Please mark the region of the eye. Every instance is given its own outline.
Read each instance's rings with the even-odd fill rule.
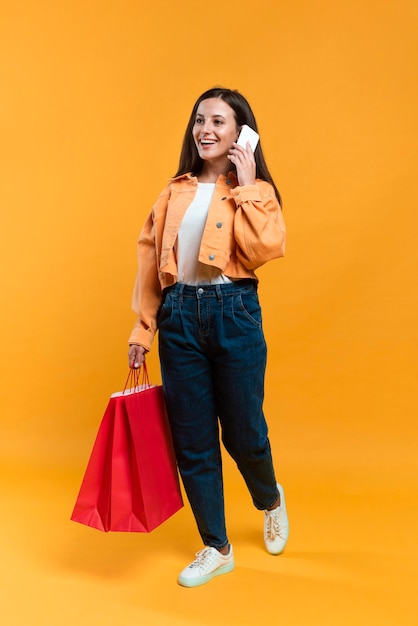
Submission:
[[[219,120],[216,120],[214,121],[215,125],[222,125],[223,123],[223,121],[218,119]]]
[[[196,118],[195,120],[195,124],[198,125],[203,123],[203,119],[201,118]]]

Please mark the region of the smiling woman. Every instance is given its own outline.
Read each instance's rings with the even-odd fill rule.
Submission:
[[[185,134],[178,173],[160,196],[145,224],[138,242],[138,273],[133,302],[138,318],[130,338],[129,365],[140,368],[158,327],[159,333],[159,351],[164,391],[180,473],[205,548],[197,553],[197,559],[182,571],[178,579],[180,586],[193,587],[209,582],[214,576],[230,572],[234,567],[233,550],[226,533],[219,423],[222,427],[222,439],[226,449],[237,464],[251,495],[255,507],[264,512],[264,538],[266,550],[272,554],[282,554],[288,538],[288,524],[283,488],[276,481],[263,407],[266,349],[254,270],[269,260],[283,256],[286,236],[278,192],[266,167],[260,145],[253,152],[249,143],[244,148],[236,143],[242,125],[257,126],[249,104],[239,92],[223,89],[205,91],[195,104]]]
[[[225,173],[229,165],[228,159],[234,162],[230,151],[233,144],[238,138],[240,128],[237,124],[233,109],[224,101],[219,98],[209,98],[200,102],[197,112],[193,132],[193,136],[200,158],[205,162],[200,178],[200,182],[215,182],[219,174]],[[251,168],[254,172],[250,172],[247,184],[255,184],[255,169]]]
[[[205,116],[212,116],[212,122],[218,136],[223,136],[220,127],[226,124],[231,132],[230,143],[227,149],[227,158],[236,166],[235,158],[243,157],[245,152],[249,153],[249,158],[255,160],[255,177],[270,183],[280,204],[281,200],[280,195],[267,166],[264,157],[261,142],[257,145],[253,155],[249,151],[230,150],[238,137],[239,131],[243,125],[247,125],[256,131],[258,130],[257,123],[253,112],[247,100],[238,91],[219,88],[212,88],[201,95],[197,100],[194,106],[185,132],[178,169],[174,177],[191,172],[197,175],[203,176],[204,166],[210,166],[210,159],[199,153],[198,146],[199,138],[207,122]],[[231,164],[224,160],[225,172],[227,172]],[[241,169],[241,175],[245,174]]]
[[[0,462],[1,621],[4,626],[189,625],[245,626],[277,621],[284,626],[417,626],[417,573],[418,435],[417,352],[418,340],[417,239],[418,87],[417,2],[410,0],[267,2],[255,4],[236,0],[213,3],[196,18],[196,3],[60,0],[1,2],[0,193],[1,319]],[[188,505],[152,535],[96,534],[68,521],[104,403],[125,376],[126,329],[131,323],[129,303],[134,255],[130,251],[163,181],[177,170],[182,139],[197,96],[217,82],[239,86],[254,107],[266,161],[285,199],[285,218],[292,236],[288,259],[265,264],[258,272],[268,350],[265,407],[277,476],[285,485],[292,530],[284,555],[274,558],[263,552],[262,514],[253,508],[234,462],[223,455],[228,532],[237,557],[235,572],[208,583],[194,599],[174,581],[200,543]],[[236,205],[228,188],[221,198],[222,218],[208,221],[220,238]],[[183,171],[188,195],[202,164],[192,137],[193,161]],[[159,383],[157,345],[146,360],[154,381]],[[223,98],[236,113],[238,126],[244,123],[232,93]],[[265,179],[256,150],[257,179]],[[205,400],[202,396],[195,408],[196,419]]]

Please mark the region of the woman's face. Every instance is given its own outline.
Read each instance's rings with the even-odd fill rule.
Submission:
[[[236,124],[234,111],[226,102],[219,98],[209,98],[200,103],[197,110],[193,130],[193,137],[200,157],[206,161],[220,161],[225,160],[225,167],[230,165],[227,155],[233,143],[237,138],[239,133],[239,129]]]

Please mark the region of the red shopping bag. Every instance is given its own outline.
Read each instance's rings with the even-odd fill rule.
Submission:
[[[104,414],[79,492],[71,519],[94,528],[105,531],[150,532],[180,509],[183,505],[170,429],[165,409],[162,386],[150,386],[145,364],[143,370],[143,385],[138,384],[138,373],[135,369],[130,372],[124,391],[112,395]],[[134,381],[134,386],[126,390],[129,380]]]

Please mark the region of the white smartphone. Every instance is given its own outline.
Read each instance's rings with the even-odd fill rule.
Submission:
[[[257,132],[247,125],[243,125],[236,143],[241,146],[245,148],[248,141],[249,142],[252,150],[254,153],[259,140],[259,136]]]

